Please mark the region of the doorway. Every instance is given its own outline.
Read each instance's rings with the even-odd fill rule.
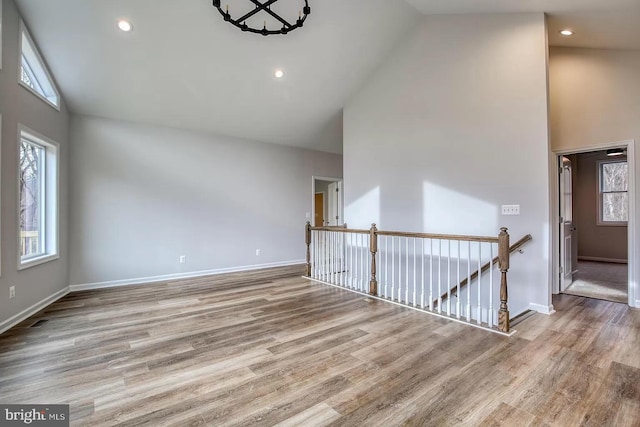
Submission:
[[[313,193],[312,204],[313,220],[311,221],[314,226],[341,226],[344,224],[343,213],[343,182],[341,178],[313,177],[312,186],[312,195]]]
[[[587,151],[568,152],[556,155],[557,175],[557,195],[556,204],[559,215],[556,252],[558,258],[555,292],[625,303],[634,306],[635,294],[634,283],[632,279],[634,268],[632,231],[634,227],[633,164],[633,141],[628,141]]]

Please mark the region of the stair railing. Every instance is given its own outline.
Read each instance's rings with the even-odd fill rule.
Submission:
[[[374,223],[370,229],[352,229],[345,227],[314,227],[308,222],[305,229],[306,257],[306,277],[353,291],[358,292],[474,325],[505,333],[509,333],[508,286],[508,274],[511,253],[521,248],[532,236],[526,236],[510,248],[508,228],[501,228],[497,237],[417,233],[378,230]]]

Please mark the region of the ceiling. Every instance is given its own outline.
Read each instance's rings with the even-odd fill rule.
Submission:
[[[421,14],[535,12],[549,13],[549,38],[552,45],[606,48],[640,49],[640,0],[310,0],[312,12],[303,28],[284,36],[263,36],[242,32],[225,22],[209,0],[15,0],[52,71],[71,110],[80,114],[208,132],[240,138],[310,148],[337,153],[342,151],[342,107],[402,38],[420,20]],[[294,19],[304,0],[282,0],[279,11]],[[120,18],[129,18],[135,27],[131,33],[118,32],[115,21]],[[558,31],[567,26],[577,33],[570,38],[559,36]],[[226,0],[232,12],[247,0]],[[286,76],[279,81],[272,75],[277,68],[283,68]]]
[[[405,0],[424,14],[486,13],[545,12],[548,16],[549,45],[554,46],[563,46],[593,48],[624,49],[640,49],[640,0]],[[572,37],[560,36],[559,31],[566,28],[572,29],[575,33]]]

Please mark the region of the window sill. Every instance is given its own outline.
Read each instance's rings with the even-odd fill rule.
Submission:
[[[596,224],[597,226],[612,227],[627,227],[629,223],[625,222],[602,222],[598,221]]]
[[[59,259],[59,254],[48,254],[42,256],[33,258],[23,261],[20,259],[18,262],[18,270],[23,270],[39,265],[53,261]]]

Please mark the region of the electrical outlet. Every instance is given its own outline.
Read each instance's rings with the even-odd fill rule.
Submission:
[[[181,255],[179,258],[179,262],[182,264],[186,263],[186,255]]]
[[[502,215],[520,215],[520,205],[502,205]]]
[[[15,286],[11,286],[9,289],[9,298],[11,299],[15,298]]]
[[[311,218],[311,214],[310,212],[306,212],[306,219],[310,219]]]
[[[256,256],[260,256],[261,254],[261,249],[256,249]]]

